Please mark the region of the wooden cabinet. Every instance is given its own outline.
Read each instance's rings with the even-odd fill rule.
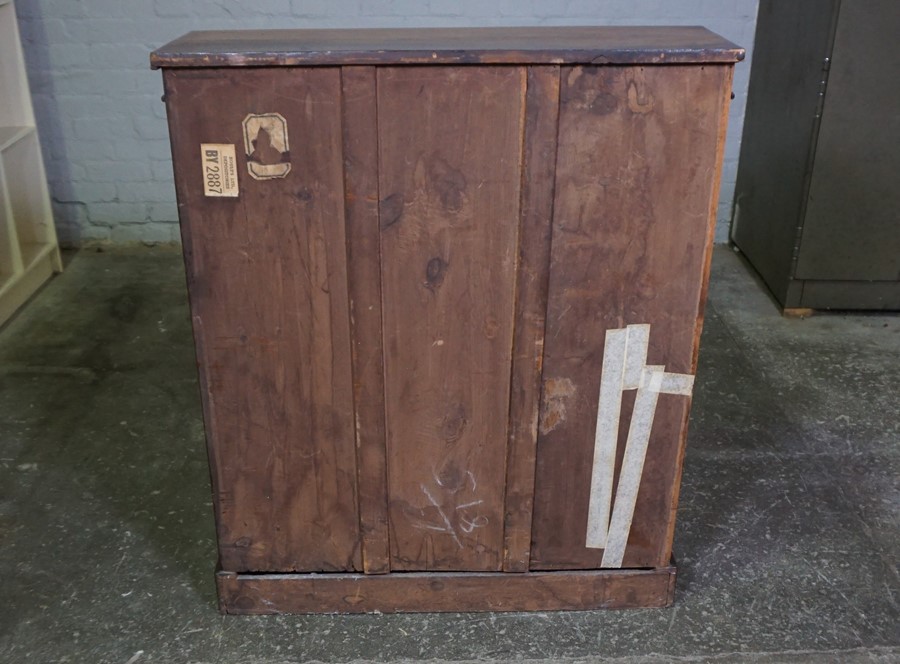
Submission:
[[[54,272],[62,271],[62,267],[39,143],[13,3],[8,0],[0,0],[0,324],[4,323]]]
[[[732,69],[742,50],[701,28],[567,28],[539,29],[194,32],[154,52],[152,63],[163,70],[211,464],[220,554],[219,591],[222,610],[235,613],[302,611],[520,610],[667,605],[675,579],[669,551],[708,268]]]

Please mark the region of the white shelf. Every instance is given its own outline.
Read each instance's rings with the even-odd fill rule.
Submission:
[[[0,326],[54,273],[62,270],[46,179],[34,117],[14,7],[12,0],[0,0]]]

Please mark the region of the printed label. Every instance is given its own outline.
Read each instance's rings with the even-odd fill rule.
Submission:
[[[287,124],[285,118],[277,113],[268,113],[264,114],[248,114],[243,121],[243,129],[248,172],[254,179],[261,180],[285,178],[291,169]]]
[[[204,194],[208,197],[238,197],[239,189],[237,175],[236,152],[234,144],[201,144],[201,155],[203,171]]]

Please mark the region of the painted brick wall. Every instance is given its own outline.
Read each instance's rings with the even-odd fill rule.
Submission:
[[[256,0],[247,3],[236,0],[17,0],[17,10],[61,242],[71,245],[99,242],[177,242],[177,213],[159,73],[148,69],[148,54],[152,49],[189,30],[283,27],[420,27],[425,26],[702,24],[748,49],[748,58],[736,68],[733,103],[726,148],[717,239],[726,241],[742,126],[758,0]]]

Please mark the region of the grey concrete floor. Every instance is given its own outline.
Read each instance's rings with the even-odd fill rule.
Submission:
[[[502,660],[654,662],[900,662],[900,581],[896,567],[900,545],[900,318],[893,315],[827,315],[784,320],[738,258],[727,248],[716,253],[691,426],[676,541],[680,572],[674,609],[576,613],[222,617],[215,610],[213,526],[199,401],[181,261],[175,250],[147,249],[73,255],[65,273],[55,278],[0,334],[0,661],[141,664],[152,662],[268,663],[432,660]]]

